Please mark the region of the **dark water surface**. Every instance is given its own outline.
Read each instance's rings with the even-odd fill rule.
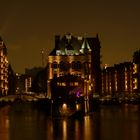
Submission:
[[[31,104],[17,104],[12,106],[6,106],[0,109],[0,140],[140,140],[140,106],[136,105],[109,106],[101,106],[100,110],[93,113],[89,115],[79,119],[57,118],[53,118],[46,115],[46,113],[33,108]]]

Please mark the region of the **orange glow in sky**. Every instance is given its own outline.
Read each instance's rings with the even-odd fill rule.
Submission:
[[[54,35],[58,34],[62,35],[69,32],[76,36],[89,36],[94,37],[98,32],[101,43],[101,47],[102,63],[112,65],[112,64],[132,60],[132,56],[134,51],[140,48],[140,35],[140,17],[139,19],[140,11],[140,1],[136,0],[131,1],[127,0],[118,0],[114,1],[110,0],[103,1],[103,0],[98,1],[98,0],[58,0],[60,1],[54,0],[42,0],[38,1],[30,0],[31,1],[25,0],[22,1],[16,0],[13,1],[7,0],[0,2],[0,18],[1,16],[0,25],[0,33],[8,49],[8,53],[9,61],[13,67],[14,71],[19,72],[24,72],[24,68],[28,68],[36,66],[41,66],[42,64],[40,51],[45,48],[47,55],[54,47]]]

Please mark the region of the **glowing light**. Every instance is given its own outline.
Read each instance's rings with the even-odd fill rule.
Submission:
[[[133,74],[137,73],[137,64],[134,64],[133,71],[134,69]]]
[[[84,37],[78,36],[78,40],[82,40],[83,38]]]
[[[62,106],[63,110],[66,110],[67,108],[67,104],[65,102]]]
[[[80,93],[79,90],[76,94],[76,97],[80,97]]]
[[[19,76],[19,73],[16,73],[16,76]]]
[[[79,111],[80,109],[80,104],[76,104],[76,111]]]
[[[106,69],[108,66],[108,64],[105,64],[104,68]]]
[[[78,82],[75,82],[75,86],[78,86]]]

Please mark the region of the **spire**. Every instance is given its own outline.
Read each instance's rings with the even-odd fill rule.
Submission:
[[[91,49],[87,40],[85,38],[84,40],[81,47],[80,52],[82,53],[91,52]]]

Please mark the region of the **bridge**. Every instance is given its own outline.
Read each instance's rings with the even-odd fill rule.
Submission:
[[[97,108],[97,102],[83,98],[83,96],[80,96],[81,89],[79,92],[79,89],[75,89],[70,93],[70,98],[66,101],[61,100],[61,98],[54,99],[49,99],[46,95],[45,93],[40,94],[32,93],[24,93],[12,95],[5,96],[1,96],[0,99],[0,107],[2,107],[6,105],[10,105],[14,103],[21,103],[25,102],[25,103],[29,102],[33,103],[34,107],[38,108],[39,109],[47,111],[47,113],[53,116],[61,115],[62,116],[71,116],[72,114],[79,113],[83,115],[85,112],[85,114],[92,111]],[[74,93],[76,92],[76,98],[72,98],[71,97],[73,94],[74,91]],[[78,90],[78,93],[77,91]]]
[[[24,93],[20,93],[22,94],[17,94],[5,96],[1,96],[0,98],[0,102],[13,102],[17,100],[18,99],[20,99],[22,101],[30,101],[28,102],[33,101],[38,101],[40,99],[46,99],[46,98],[45,94],[38,94],[32,93],[34,94]]]

